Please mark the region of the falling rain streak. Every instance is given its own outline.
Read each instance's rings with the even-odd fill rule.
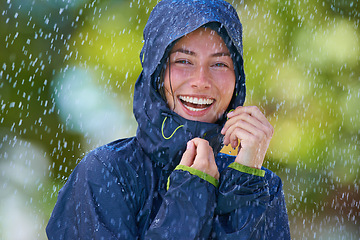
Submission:
[[[142,46],[142,30],[156,1],[138,1],[56,0],[52,1],[32,0],[6,0],[0,2],[0,199],[0,239],[46,239],[45,227],[55,203],[58,192],[76,165],[87,152],[110,141],[134,135],[137,125],[132,116],[132,103],[134,84],[141,70],[139,54]],[[308,1],[267,1],[260,3],[253,1],[234,2],[244,27],[244,60],[247,83],[247,99],[244,105],[258,105],[276,129],[264,165],[278,174],[283,181],[291,231],[292,239],[359,239],[360,203],[359,183],[360,153],[360,110],[359,106],[360,94],[360,32],[359,28],[360,8],[358,1]]]

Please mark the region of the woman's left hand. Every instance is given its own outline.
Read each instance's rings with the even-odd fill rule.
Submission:
[[[230,144],[233,148],[237,147],[240,140],[239,151],[235,161],[246,166],[260,169],[263,163],[267,149],[268,149],[274,130],[272,126],[261,111],[255,106],[249,106],[245,107],[238,107],[227,115],[228,119],[221,132],[224,136],[224,144],[226,145]]]

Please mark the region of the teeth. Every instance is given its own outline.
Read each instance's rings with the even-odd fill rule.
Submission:
[[[179,96],[179,98],[183,101],[188,102],[194,104],[202,105],[204,104],[209,105],[213,103],[214,101],[214,99],[199,98],[186,96]],[[192,108],[190,109],[194,109],[196,108]],[[204,110],[202,109],[201,109],[199,110]]]
[[[205,108],[193,108],[189,106],[185,105],[184,106],[191,111],[201,111],[207,109]]]

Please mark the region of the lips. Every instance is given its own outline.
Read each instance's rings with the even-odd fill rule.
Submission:
[[[184,107],[191,111],[196,112],[202,111],[207,109],[208,108],[213,104],[215,100],[210,98],[188,97],[190,96],[179,96],[179,98]]]

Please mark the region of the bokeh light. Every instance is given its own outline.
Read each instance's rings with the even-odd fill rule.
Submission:
[[[122,0],[52,0],[5,0],[0,2],[0,202],[0,239],[46,239],[44,230],[56,200],[58,192],[75,166],[87,152],[110,141],[134,135],[137,125],[132,113],[132,103],[134,84],[141,70],[139,55],[142,45],[142,32],[151,10],[156,4],[155,0],[142,1]],[[275,131],[264,165],[282,177],[293,239],[359,239],[360,201],[359,186],[360,152],[359,148],[360,124],[360,39],[360,7],[357,1],[266,0],[261,2],[255,1],[231,1],[238,11],[244,30],[244,57],[247,86],[247,97],[245,105],[256,105],[264,112],[274,127]]]

